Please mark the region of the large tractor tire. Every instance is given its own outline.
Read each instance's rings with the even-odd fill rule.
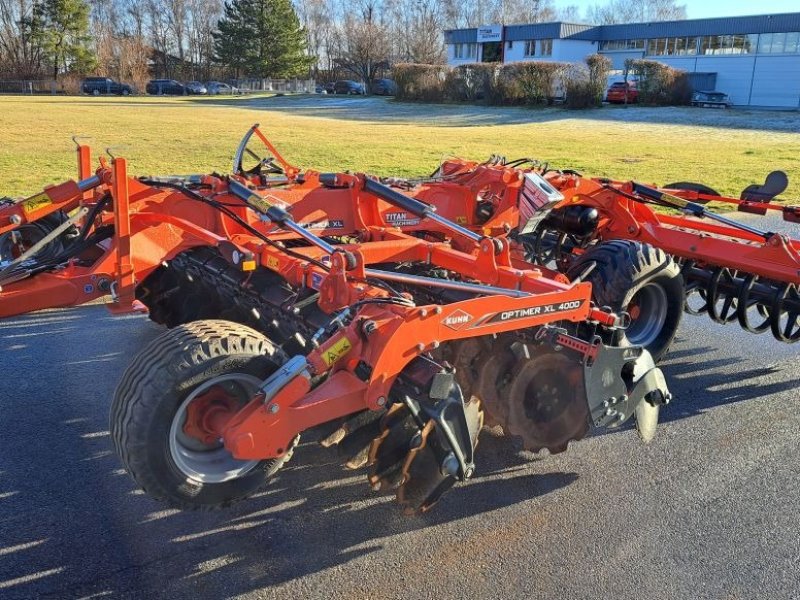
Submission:
[[[679,266],[663,251],[646,244],[624,240],[615,240],[594,245],[578,258],[569,268],[567,274],[573,280],[586,270],[591,262],[596,265],[586,278],[593,286],[592,295],[594,302],[600,307],[609,307],[614,311],[627,311],[631,317],[630,326],[617,337],[616,343],[645,346],[656,362],[663,358],[673,341],[683,315],[684,295],[684,286]]]
[[[287,356],[263,335],[243,325],[221,320],[204,320],[179,326],[166,332],[154,340],[137,355],[124,373],[115,393],[110,416],[110,430],[116,450],[125,467],[144,491],[176,508],[195,510],[208,510],[224,507],[258,492],[290,458],[297,440],[277,459],[257,461],[241,461],[234,458],[206,425],[215,411],[236,412],[257,391],[260,383],[285,363]]]

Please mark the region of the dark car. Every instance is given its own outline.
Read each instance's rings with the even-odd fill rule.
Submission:
[[[372,94],[378,95],[391,96],[395,95],[397,87],[395,82],[390,79],[378,79],[373,82],[372,87]]]
[[[146,86],[146,93],[153,95],[184,95],[188,92],[184,85],[177,81],[169,79],[156,79],[148,82]]]
[[[638,91],[636,82],[632,81],[628,82],[614,82],[608,89],[606,99],[610,103],[634,103],[638,102]]]
[[[363,95],[366,93],[363,85],[357,82],[350,80],[340,80],[335,82],[334,87],[334,94]]]
[[[727,94],[721,92],[711,91],[698,91],[693,93],[691,104],[691,106],[721,108],[728,108],[732,106],[732,102]]]
[[[111,94],[127,96],[133,93],[133,88],[129,85],[114,81],[113,79],[105,77],[88,77],[82,81],[81,89],[83,93],[98,96],[104,94]]]
[[[327,94],[334,94],[335,82],[328,82],[324,84],[324,89]]]
[[[215,81],[209,81],[205,86],[209,95],[233,95],[242,93],[240,89],[226,83]]]

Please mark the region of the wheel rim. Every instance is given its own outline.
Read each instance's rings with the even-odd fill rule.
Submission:
[[[240,373],[234,373],[213,378],[198,386],[183,402],[175,414],[169,431],[169,447],[171,456],[177,468],[188,478],[204,483],[220,483],[241,477],[251,471],[259,464],[260,460],[244,461],[234,458],[220,441],[210,444],[206,444],[186,434],[184,430],[188,414],[189,405],[218,385],[243,404],[256,393],[262,380],[254,376]]]
[[[632,299],[628,307],[628,311],[631,316],[631,323],[625,333],[626,337],[631,344],[645,346],[652,344],[659,336],[666,321],[668,309],[668,302],[667,295],[662,286],[651,283],[638,290]]]

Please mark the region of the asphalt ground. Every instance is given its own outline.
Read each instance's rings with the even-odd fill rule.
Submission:
[[[42,312],[0,323],[0,599],[37,597],[242,598],[774,598],[800,598],[800,455],[797,348],[700,317],[687,317],[663,368],[676,399],[662,411],[662,423],[653,444],[644,446],[631,428],[575,442],[565,454],[538,457],[519,452],[508,439],[483,434],[477,454],[478,472],[472,481],[451,491],[429,515],[402,517],[392,497],[373,494],[362,473],[342,471],[334,454],[306,442],[265,493],[225,511],[202,514],[169,510],[141,493],[115,457],[108,431],[108,410],[116,383],[134,353],[162,330],[141,316],[113,317],[101,306]]]

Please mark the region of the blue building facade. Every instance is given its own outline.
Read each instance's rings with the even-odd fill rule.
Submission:
[[[477,62],[510,62],[532,60],[579,62],[589,55],[597,52],[607,55],[612,61],[614,69],[622,70],[626,58],[650,58],[699,76],[693,78],[697,81],[714,82],[715,89],[728,94],[735,105],[744,106],[800,109],[800,13],[780,14],[598,26],[558,22],[508,26],[492,25],[477,28],[445,31],[448,64],[455,65]]]

